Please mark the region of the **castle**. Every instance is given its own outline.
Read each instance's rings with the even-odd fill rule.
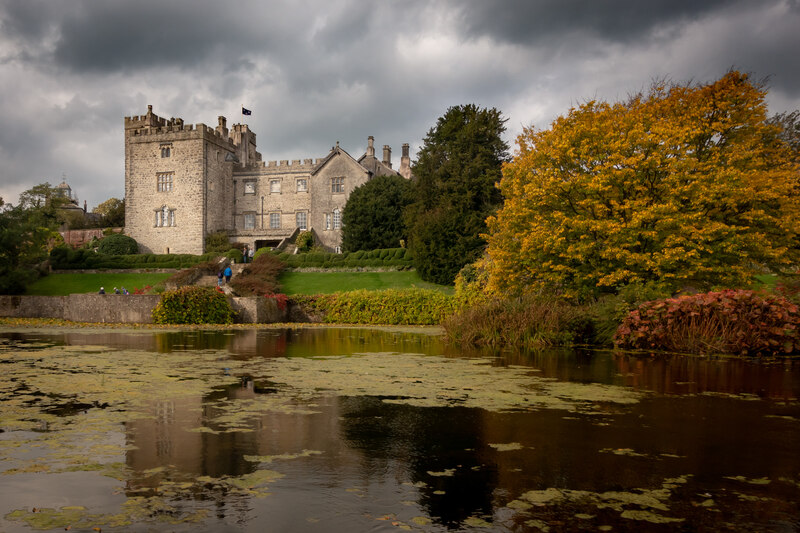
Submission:
[[[231,242],[242,243],[257,249],[265,246],[276,247],[291,241],[302,231],[312,231],[317,242],[330,251],[340,251],[342,210],[352,190],[379,175],[398,175],[411,178],[408,144],[403,145],[400,166],[396,171],[392,167],[390,146],[383,146],[383,159],[376,158],[373,137],[369,136],[366,152],[357,160],[336,144],[324,158],[264,162],[256,148],[256,134],[245,124],[234,124],[231,132],[227,127],[225,117],[220,116],[215,129],[204,124],[188,125],[180,118],[163,119],[153,113],[150,105],[146,115],[125,117],[125,233],[137,240],[142,253],[179,253],[200,254],[205,251],[205,236],[221,231],[226,232]]]

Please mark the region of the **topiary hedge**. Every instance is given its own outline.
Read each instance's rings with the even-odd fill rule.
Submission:
[[[394,249],[380,249],[369,251],[359,251],[339,254],[335,253],[314,252],[297,254],[279,253],[278,257],[290,268],[343,268],[376,267],[385,268],[408,269],[412,267],[412,258],[406,249],[402,248]]]
[[[98,252],[107,255],[123,255],[138,254],[138,243],[132,237],[118,233],[109,235],[100,240],[98,246]]]
[[[437,325],[456,310],[456,301],[454,297],[435,290],[418,289],[371,291],[363,290],[331,294],[307,296],[299,295],[292,296],[292,300],[309,314],[323,317],[323,322],[330,323],[361,324],[418,325]]]
[[[163,293],[159,302],[152,312],[152,317],[155,323],[160,324],[229,324],[233,322],[234,312],[230,304],[224,294],[212,288],[193,286],[185,286],[173,291],[167,291]]]
[[[664,350],[691,353],[728,353],[752,355],[771,355],[800,353],[800,310],[797,305],[782,297],[762,294],[747,290],[726,290],[645,302],[625,317],[615,335],[615,345],[625,348]]]
[[[217,254],[211,253],[202,255],[180,254],[142,254],[120,255],[108,255],[84,249],[75,250],[66,246],[53,248],[50,254],[50,264],[53,269],[62,270],[107,269],[143,269],[166,268],[187,268],[208,261],[217,256]]]

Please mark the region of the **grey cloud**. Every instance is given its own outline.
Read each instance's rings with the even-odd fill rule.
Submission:
[[[613,42],[628,43],[649,33],[655,28],[672,25],[706,16],[718,10],[735,7],[741,0],[624,0],[585,1],[565,0],[484,0],[479,2],[452,0],[449,5],[458,14],[465,34],[474,37],[487,36],[501,42],[520,44],[541,43],[583,35]]]
[[[122,116],[144,114],[149,103],[160,116],[179,116],[192,123],[215,124],[217,115],[228,115],[229,124],[239,121],[238,108],[241,102],[254,111],[248,119],[265,160],[323,157],[336,140],[355,157],[362,155],[368,135],[375,135],[376,145],[390,144],[397,163],[403,141],[415,148],[449,106],[470,103],[500,109],[508,119],[509,131],[534,120],[541,126],[586,97],[617,99],[647,87],[653,78],[710,81],[732,67],[770,78],[770,86],[787,106],[800,104],[800,66],[793,52],[798,48],[798,0],[773,0],[756,3],[743,0],[675,1],[463,0],[428,1],[292,0],[253,1],[224,4],[207,0],[0,0],[0,88],[3,92],[0,111],[10,124],[21,125],[40,109],[33,126],[0,129],[1,193],[11,181],[29,186],[59,179],[64,171],[77,194],[92,206],[123,192]]]

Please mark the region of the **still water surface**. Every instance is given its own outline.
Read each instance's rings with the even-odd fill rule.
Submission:
[[[253,329],[223,331],[61,330],[6,329],[0,332],[0,532],[42,529],[84,531],[323,531],[800,531],[800,359],[761,360],[638,355],[604,351],[566,350],[529,353],[462,353],[446,346],[430,331],[335,328]]]

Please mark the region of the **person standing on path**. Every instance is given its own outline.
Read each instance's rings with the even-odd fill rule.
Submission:
[[[249,248],[248,253],[248,262],[252,263],[254,258],[254,248]]]
[[[246,244],[245,246],[242,253],[243,257],[243,263],[245,263],[245,265],[248,261],[248,247]]]
[[[224,275],[226,284],[229,283],[232,275],[232,270],[230,266],[227,266],[224,271]]]

